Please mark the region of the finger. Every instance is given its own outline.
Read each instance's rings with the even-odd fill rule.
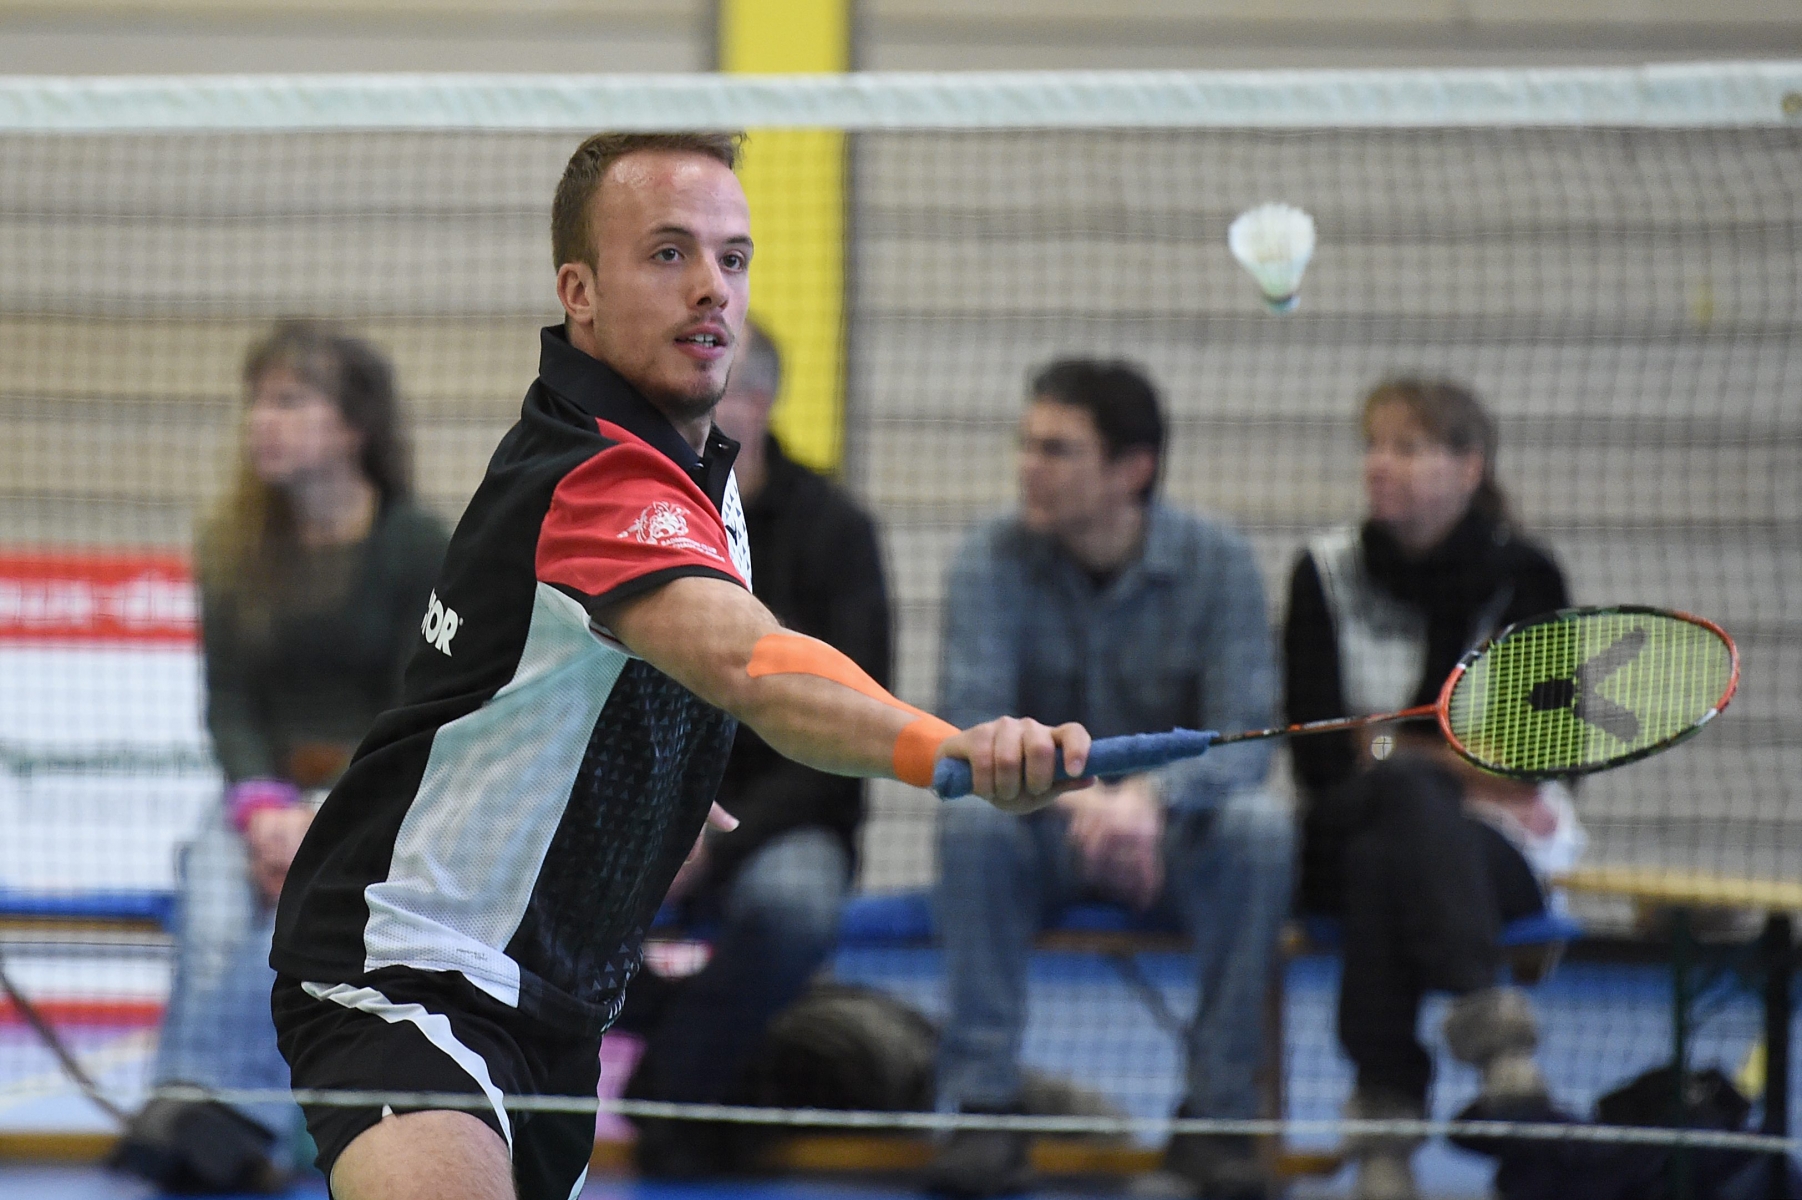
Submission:
[[[1051,729],[1032,719],[1022,723],[1022,743],[1025,789],[1035,795],[1049,791],[1055,781],[1058,748]]]
[[[1024,724],[1015,718],[1004,717],[995,722],[996,727],[993,749],[994,795],[998,800],[1012,801],[1021,794]]]
[[[972,774],[972,794],[986,798],[993,798],[995,772],[993,746],[996,731],[994,723],[984,723],[966,732],[970,742],[970,762]]]
[[[1082,776],[1086,767],[1092,740],[1087,730],[1080,724],[1072,722],[1061,725],[1052,730],[1051,734],[1057,745],[1061,747],[1066,773],[1074,778]]]
[[[706,826],[725,832],[731,832],[739,826],[740,821],[716,802],[711,805],[706,821]]]

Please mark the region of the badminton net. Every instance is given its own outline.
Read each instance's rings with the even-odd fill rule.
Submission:
[[[1738,638],[1745,681],[1731,714],[1680,750],[1586,782],[1578,799],[1594,863],[1759,879],[1794,877],[1802,839],[1802,197],[1802,71],[1779,64],[1613,70],[908,76],[829,79],[387,77],[0,81],[0,751],[0,882],[6,962],[111,1096],[141,1100],[171,965],[159,919],[177,886],[177,852],[217,805],[220,783],[203,726],[189,555],[198,518],[222,494],[240,427],[242,354],[278,317],[338,320],[391,354],[406,399],[422,495],[449,522],[459,514],[536,367],[536,328],[557,319],[546,241],[550,192],[573,145],[596,128],[751,128],[750,155],[805,130],[839,150],[765,158],[760,228],[842,219],[843,241],[820,260],[759,253],[787,312],[826,299],[797,355],[814,391],[790,427],[880,521],[896,612],[898,694],[923,706],[936,702],[944,571],[972,524],[1014,504],[1015,433],[1029,370],[1061,356],[1126,357],[1159,384],[1173,423],[1162,488],[1169,503],[1231,522],[1252,540],[1275,619],[1305,537],[1360,513],[1358,398],[1384,376],[1419,372],[1467,381],[1499,417],[1501,478],[1523,526],[1562,562],[1580,603],[1648,603],[1705,613]],[[1184,956],[1162,947],[1141,956],[1137,984],[1097,954],[1042,955],[1033,968],[1026,1060],[1098,1092],[1127,1132],[1153,1133],[1179,1098],[1180,1055],[1165,1017],[1185,1015],[1195,993]],[[1651,952],[1632,962],[1570,961],[1539,994],[1557,1098],[1574,1111],[1665,1054],[1667,975]],[[1334,959],[1317,955],[1288,965],[1280,1109],[1297,1135],[1336,1116],[1350,1077],[1333,1039]],[[1321,240],[1294,313],[1272,317],[1224,247],[1233,215],[1268,199],[1309,210]],[[866,894],[922,889],[933,881],[935,799],[894,783],[872,787],[859,886]],[[77,1128],[96,1119],[8,1005],[0,1011],[0,1128]],[[940,966],[929,950],[863,944],[841,952],[835,971],[943,1014]],[[1691,1052],[1736,1071],[1758,1040],[1755,1002],[1723,996]],[[1626,901],[1574,899],[1591,932],[1631,940],[1645,931]],[[1449,1116],[1475,1091],[1471,1074],[1446,1067],[1433,1112]]]

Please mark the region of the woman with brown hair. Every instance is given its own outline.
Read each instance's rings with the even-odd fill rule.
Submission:
[[[391,365],[371,345],[323,325],[287,321],[250,351],[243,374],[249,403],[234,482],[202,534],[198,553],[208,726],[227,785],[223,805],[184,854],[177,920],[178,961],[158,1052],[156,1080],[225,1088],[286,1088],[289,1070],[277,1051],[268,1002],[274,974],[267,965],[275,899],[313,810],[308,798],[332,783],[377,715],[397,698],[403,665],[421,639],[421,626],[446,540],[441,524],[414,502]],[[240,1109],[284,1140],[297,1129],[298,1111],[285,1104]]]
[[[1454,1056],[1482,1068],[1484,1099],[1497,1106],[1544,1095],[1532,1054],[1537,1038],[1531,1009],[1520,991],[1499,986],[1501,925],[1545,910],[1545,874],[1580,848],[1581,836],[1564,789],[1519,783],[1480,773],[1450,752],[1432,725],[1415,723],[1296,740],[1291,746],[1303,807],[1300,910],[1338,915],[1344,923],[1344,962],[1338,1017],[1340,1039],[1358,1074],[1347,1115],[1366,1119],[1423,1117],[1433,1063],[1415,1035],[1422,998],[1430,989],[1454,994],[1445,1032]],[[1496,426],[1473,395],[1457,383],[1396,378],[1373,389],[1363,405],[1365,521],[1315,535],[1293,569],[1285,630],[1287,715],[1292,722],[1385,712],[1432,701],[1461,655],[1507,624],[1568,605],[1565,577],[1547,553],[1518,533],[1495,475]],[[1359,1200],[1404,1200],[1414,1195],[1408,1139],[1356,1140]]]

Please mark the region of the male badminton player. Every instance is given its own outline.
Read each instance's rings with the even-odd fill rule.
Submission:
[[[453,536],[396,708],[380,719],[319,814],[287,877],[272,954],[277,1034],[297,1088],[467,1094],[468,1110],[398,1100],[383,1107],[305,1106],[337,1200],[565,1200],[579,1191],[593,1144],[593,1116],[507,1110],[504,1094],[595,1095],[599,1043],[638,964],[640,939],[707,816],[739,719],[782,753],[822,770],[927,783],[942,754],[970,761],[978,793],[1017,811],[1051,800],[1056,750],[1078,771],[1090,744],[1084,729],[1003,718],[963,732],[898,702],[826,644],[784,631],[752,595],[743,517],[730,468],[737,448],[710,421],[740,342],[753,251],[747,202],[733,171],[738,140],[725,134],[658,134],[591,137],[571,158],[553,203],[553,244],[564,324],[543,330],[540,373]]]

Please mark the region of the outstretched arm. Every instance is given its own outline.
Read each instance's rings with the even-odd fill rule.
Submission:
[[[739,717],[782,755],[822,770],[849,776],[890,776],[925,787],[937,758],[950,755],[971,762],[975,793],[1010,811],[1031,811],[1078,784],[1054,784],[1054,762],[1059,746],[1071,774],[1079,773],[1090,747],[1087,732],[1074,723],[1052,729],[1033,721],[1004,717],[960,732],[890,696],[849,659],[825,643],[783,630],[770,612],[744,589],[720,579],[689,575],[608,607],[596,617],[630,650],[707,701]]]

